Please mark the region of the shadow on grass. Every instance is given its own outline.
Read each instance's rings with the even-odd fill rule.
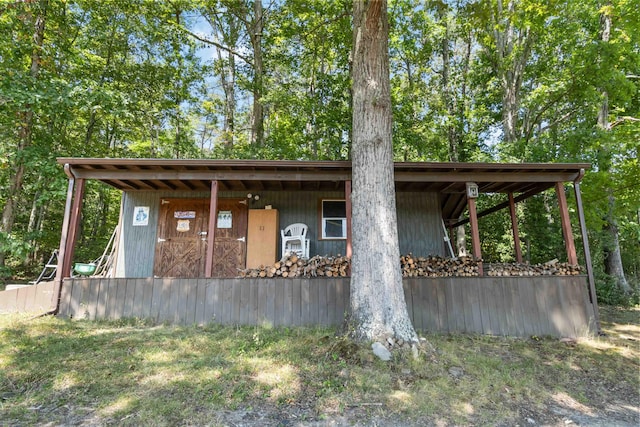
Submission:
[[[606,337],[565,344],[551,339],[522,340],[470,335],[426,335],[436,352],[425,352],[419,361],[399,356],[388,365],[374,358],[368,349],[337,345],[333,330],[300,328],[279,329],[248,327],[173,327],[128,320],[113,322],[67,321],[54,318],[33,319],[0,317],[0,424],[56,424],[141,425],[212,424],[277,425],[315,423],[331,420],[349,424],[374,420],[378,425],[563,424],[570,421],[580,425],[635,425],[638,420],[639,356],[638,341],[625,340],[618,335],[618,324],[606,325],[613,331]],[[626,326],[636,333],[638,324]]]

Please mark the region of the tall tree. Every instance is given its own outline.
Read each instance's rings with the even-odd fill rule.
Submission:
[[[277,11],[271,10],[269,22],[270,28],[265,37],[265,61],[269,69],[265,82],[265,95],[269,107],[266,119],[267,136],[266,147],[275,158],[298,158],[330,160],[341,160],[349,158],[351,113],[350,104],[350,80],[349,57],[352,30],[351,26],[352,0],[327,0],[308,2],[288,0]]]
[[[384,340],[391,337],[417,343],[417,336],[409,317],[403,291],[401,270],[398,262],[399,254],[394,177],[388,40],[389,30],[386,0],[354,1],[353,20],[353,122],[352,161],[353,251],[350,304],[354,326],[354,338],[362,340]]]
[[[12,232],[15,222],[18,199],[23,188],[26,169],[25,164],[28,150],[32,144],[35,111],[36,107],[28,101],[24,103],[21,111],[17,111],[15,124],[17,136],[11,175],[2,213],[2,220],[0,224],[0,233],[5,236],[9,236]],[[48,1],[41,1],[32,8],[26,8],[20,19],[23,25],[31,29],[32,41],[31,46],[27,45],[27,49],[29,68],[24,77],[27,82],[26,89],[32,91],[31,96],[38,97],[35,89],[39,86],[39,82],[42,58],[42,53],[48,10]],[[0,247],[0,270],[5,268],[5,249]],[[6,5],[10,9],[12,5]]]
[[[245,68],[246,77],[237,79],[239,85],[250,91],[252,99],[252,105],[250,115],[250,142],[260,148],[264,143],[265,134],[264,123],[265,119],[264,98],[264,88],[265,68],[263,56],[263,33],[266,29],[267,14],[263,8],[261,0],[202,0],[196,3],[192,2],[191,7],[197,10],[211,26],[211,34],[205,35],[192,30],[192,26],[173,18],[169,18],[169,24],[205,44],[225,53],[228,57],[233,56],[233,60],[224,67],[223,71],[233,71],[235,80],[235,60],[238,59],[244,63],[245,67],[238,65],[239,69]],[[227,74],[222,78],[227,101],[235,104],[235,96],[230,98],[231,76]],[[230,105],[225,105],[225,117],[230,117],[228,109]],[[241,40],[248,40],[248,43],[236,45]],[[241,26],[245,30],[239,35]]]
[[[613,278],[621,291],[627,294],[631,293],[631,288],[625,276],[620,248],[620,244],[618,223],[615,214],[615,196],[611,188],[606,188],[608,207],[606,214],[604,228],[605,235],[604,248],[604,252],[605,272]],[[611,3],[609,2],[601,9],[600,22],[600,42],[605,46],[610,43],[612,26],[612,19],[613,9]],[[597,117],[597,125],[603,132],[611,132],[611,125],[609,122],[609,95],[606,87],[601,87],[601,103]],[[613,154],[610,146],[603,146],[601,150],[603,159],[609,171],[612,160]]]

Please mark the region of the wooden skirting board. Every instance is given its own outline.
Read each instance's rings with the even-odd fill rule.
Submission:
[[[55,290],[54,283],[52,280],[51,282],[43,282],[33,285],[15,287],[0,292],[0,314],[9,313],[16,313],[23,312],[36,314],[50,312],[53,308],[53,294]]]
[[[77,319],[106,319],[139,318],[161,323],[186,325],[223,324],[286,326],[319,325],[339,325],[349,309],[349,278],[323,278],[268,279],[186,279],[152,278],[130,279],[81,278],[65,279],[62,289],[59,315]],[[594,334],[594,311],[588,296],[586,276],[546,276],[540,277],[405,278],[403,284],[409,313],[417,330],[438,333],[474,333],[516,337],[539,336],[578,337]]]

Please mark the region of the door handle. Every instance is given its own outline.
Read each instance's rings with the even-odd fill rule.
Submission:
[[[246,240],[245,236],[242,237],[237,239],[237,241],[246,242]]]
[[[206,231],[202,231],[197,234],[201,236],[205,236],[209,233]]]

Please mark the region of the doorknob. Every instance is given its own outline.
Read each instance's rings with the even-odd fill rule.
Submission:
[[[237,241],[246,242],[246,240],[245,236],[242,237],[237,239]]]

